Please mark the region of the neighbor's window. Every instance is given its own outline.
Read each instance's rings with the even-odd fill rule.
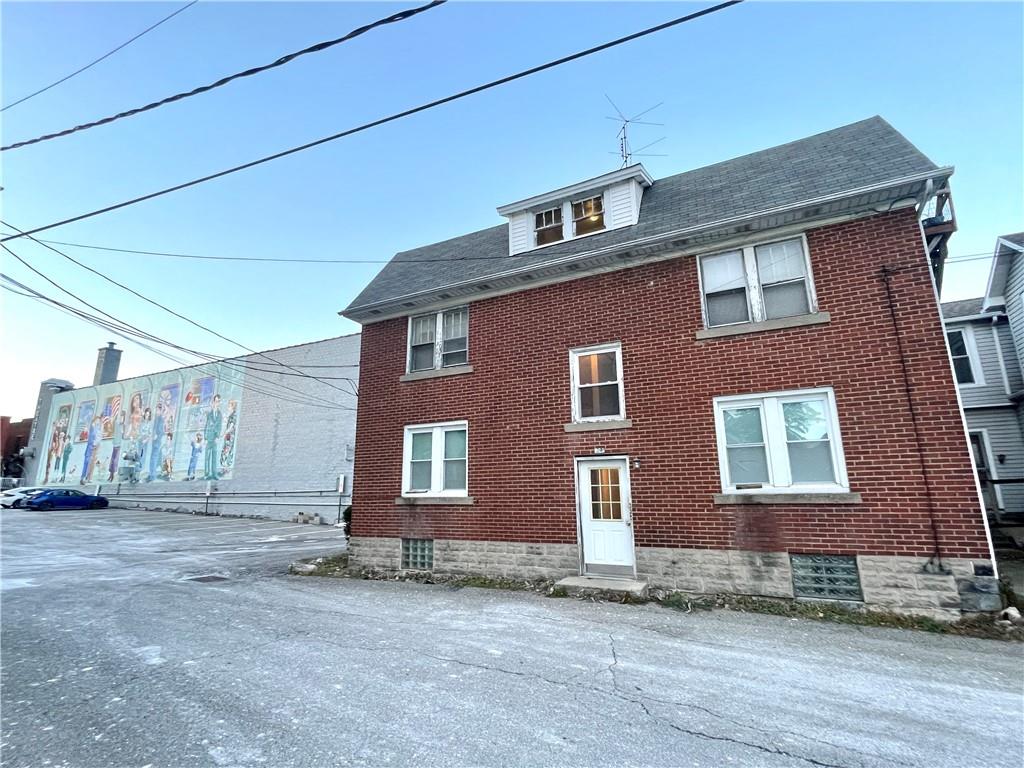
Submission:
[[[585,349],[571,350],[570,355],[572,390],[572,416],[574,422],[591,421],[625,418],[621,350],[620,344],[610,344]]]
[[[548,210],[536,213],[535,218],[536,245],[543,245],[562,240],[564,235],[563,230],[562,208],[560,206]]]
[[[468,307],[462,307],[435,313],[411,317],[409,325],[408,371],[413,372],[462,365],[468,363]]]
[[[714,405],[723,490],[730,492],[843,492],[848,491],[833,392],[831,388],[761,395],[717,398]]]
[[[573,229],[574,235],[578,236],[601,230],[605,228],[604,219],[603,196],[572,202]]]
[[[808,261],[803,238],[794,239],[747,247],[727,252],[703,256],[699,259],[705,321],[708,327],[754,322],[807,314],[816,311]]]
[[[403,495],[465,496],[467,492],[467,465],[468,461],[467,422],[461,422],[409,426],[405,428],[403,482]]]
[[[947,336],[955,375],[958,384],[967,385],[982,383],[973,335],[965,329],[947,330]]]

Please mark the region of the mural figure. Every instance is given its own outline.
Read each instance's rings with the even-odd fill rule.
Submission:
[[[136,437],[136,463],[140,471],[146,467],[145,458],[152,439],[153,431],[153,417],[152,410],[147,406],[143,412],[142,419]]]
[[[102,435],[102,439],[109,439],[114,437],[122,412],[122,398],[120,394],[116,394],[107,398],[104,404],[101,416],[103,425]]]
[[[156,414],[153,423],[151,445],[151,453],[149,463],[149,472],[148,481],[156,480],[158,465],[160,465],[162,452],[161,443],[167,433],[166,428],[165,407],[163,399],[159,399],[156,405]]]
[[[60,482],[66,482],[69,462],[73,448],[72,441],[66,430],[61,433],[61,475]]]
[[[48,482],[52,463],[56,475],[59,458],[61,448],[60,443],[60,431],[59,427],[55,426],[52,433],[50,443],[48,447],[45,469],[44,484]]]
[[[170,480],[172,476],[173,470],[174,452],[173,435],[170,431],[165,434],[165,440],[161,452],[161,472],[160,477],[166,480]]]
[[[237,400],[232,399],[228,401],[228,412],[226,420],[220,461],[222,470],[229,470],[233,465],[235,446],[235,435],[237,427]]]
[[[100,416],[95,416],[92,421],[86,432],[86,445],[83,463],[82,473],[79,480],[79,484],[82,485],[91,480],[94,469],[99,463],[98,448],[101,437],[102,429],[102,420]]]
[[[145,400],[148,399],[148,393],[138,392],[133,393],[130,401],[129,412],[129,435],[132,440],[138,439],[145,410]]]
[[[90,426],[95,410],[95,401],[85,401],[79,406],[78,415],[78,419],[75,434],[75,442],[87,442],[89,434]]]
[[[119,467],[119,463],[122,453],[128,443],[128,439],[129,424],[127,414],[122,410],[119,417],[118,441],[113,447],[108,468],[108,482],[114,482]]]
[[[191,448],[190,459],[188,467],[187,475],[185,479],[190,481],[195,479],[195,473],[199,457],[203,452],[204,448],[203,443],[203,432],[196,432],[193,440],[191,444]]]
[[[218,465],[218,457],[217,442],[220,437],[223,424],[222,414],[220,408],[221,397],[218,393],[212,397],[211,409],[207,412],[204,433],[206,442],[205,467],[204,479],[215,480],[219,478]]]

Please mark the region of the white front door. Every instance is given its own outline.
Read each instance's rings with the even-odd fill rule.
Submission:
[[[628,460],[623,458],[607,459],[579,459],[577,465],[578,501],[582,541],[584,573],[629,576],[634,575],[634,555],[628,469]]]

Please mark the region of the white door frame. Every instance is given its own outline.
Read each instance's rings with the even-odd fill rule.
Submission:
[[[636,578],[636,549],[633,525],[632,502],[629,456],[620,454],[612,455],[587,455],[574,457],[574,483],[576,498],[575,503],[577,515],[577,529],[579,560],[579,571],[581,575],[587,575],[584,545],[584,534],[583,530],[580,485],[579,484],[581,464],[618,460],[624,463],[624,471],[621,477],[621,486],[627,502],[624,506],[629,537],[629,543],[632,553],[632,577]]]

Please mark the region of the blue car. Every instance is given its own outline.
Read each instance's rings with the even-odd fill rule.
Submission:
[[[102,496],[90,495],[71,489],[54,489],[35,494],[23,502],[24,506],[30,509],[37,510],[66,509],[97,509],[107,507],[109,503],[107,498]]]

